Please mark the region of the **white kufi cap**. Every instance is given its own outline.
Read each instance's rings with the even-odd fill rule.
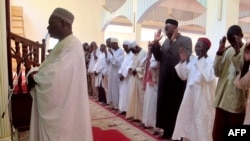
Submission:
[[[130,49],[133,48],[134,48],[138,45],[137,44],[135,40],[132,41],[131,40],[128,46]]]
[[[65,9],[61,8],[56,8],[51,15],[52,16],[54,16],[61,19],[66,22],[70,24],[71,26],[74,20],[74,15],[72,13]]]
[[[128,45],[129,46],[130,41],[128,40],[124,40],[123,43],[123,45]]]
[[[118,39],[113,37],[112,37],[110,41],[112,44],[112,42],[117,43],[118,43]]]

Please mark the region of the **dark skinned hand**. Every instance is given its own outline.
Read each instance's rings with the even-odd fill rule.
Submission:
[[[218,53],[222,53],[226,50],[225,45],[226,41],[226,37],[224,36],[223,36],[219,43],[219,46]]]

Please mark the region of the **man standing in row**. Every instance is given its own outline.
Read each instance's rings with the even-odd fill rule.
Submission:
[[[186,85],[186,81],[181,80],[178,76],[175,69],[176,64],[179,63],[180,59],[178,51],[181,47],[185,48],[188,52],[192,52],[192,43],[191,38],[181,35],[178,31],[178,22],[173,19],[167,19],[165,23],[165,31],[167,38],[164,42],[162,46],[158,43],[162,37],[160,29],[155,35],[152,47],[152,52],[156,60],[160,61],[160,73],[158,89],[157,112],[157,120],[156,127],[161,128],[164,130],[162,137],[164,139],[170,139],[173,133],[178,112],[183,96],[185,89]]]
[[[244,62],[243,56],[246,46],[246,44],[242,42],[243,34],[241,27],[237,25],[232,25],[227,32],[227,38],[225,35],[220,41],[218,51],[217,51],[214,63],[214,70],[215,74],[219,79],[217,85],[215,99],[215,106],[216,108],[215,113],[215,117],[213,131],[213,141],[226,141],[224,134],[225,127],[237,125],[243,125],[244,120],[246,111],[246,107],[248,98],[248,92],[244,90],[238,89],[234,84],[237,74],[241,72]],[[231,46],[225,47],[226,40],[228,40]]]
[[[118,73],[121,65],[124,58],[124,53],[123,49],[120,48],[118,44],[118,39],[116,38],[111,38],[110,40],[111,46],[110,44],[111,48],[108,49],[109,54],[107,60],[108,63],[110,68],[109,67],[108,82],[108,99],[110,103],[110,108],[116,110],[118,110],[119,96],[119,85],[120,81],[119,79],[119,75]]]
[[[142,121],[143,102],[144,92],[142,86],[143,77],[144,73],[144,69],[145,61],[144,61],[147,56],[147,52],[137,45],[136,41],[131,41],[130,45],[131,47],[132,52],[134,53],[133,62],[130,68],[129,69],[129,73],[131,74],[130,85],[129,95],[128,108],[126,116],[126,118],[130,119],[130,118],[134,120],[135,121]]]
[[[127,112],[128,102],[129,95],[130,83],[130,78],[129,69],[133,62],[133,58],[134,54],[132,53],[130,45],[130,41],[129,40],[125,40],[123,43],[123,47],[125,52],[126,52],[126,57],[125,55],[124,60],[121,65],[119,72],[120,81],[119,98],[119,109],[120,113],[118,114],[125,114]]]

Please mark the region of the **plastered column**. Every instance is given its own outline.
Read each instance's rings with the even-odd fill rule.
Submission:
[[[208,53],[212,56],[214,57],[218,48],[220,39],[223,37],[221,36],[226,36],[227,29],[232,25],[234,24],[238,24],[239,6],[239,0],[207,0],[207,9],[206,28],[206,36],[210,39],[212,43],[212,47],[210,49]]]
[[[133,6],[134,16],[133,25],[133,29],[134,37],[136,41],[139,45],[140,47],[141,43],[141,24],[136,22],[138,21],[135,19],[139,19],[137,17],[138,8],[137,5],[137,1],[133,1]]]
[[[2,114],[4,111],[6,112],[4,118],[0,117],[0,137],[0,141],[4,141],[8,139],[10,139],[10,134],[11,134],[10,130],[10,126],[8,112],[9,111],[5,111],[5,110],[8,99],[7,97],[8,95],[8,86],[7,61],[6,40],[6,30],[5,5],[5,1],[0,1],[0,21],[1,19],[0,26],[0,67],[0,116],[2,116]]]

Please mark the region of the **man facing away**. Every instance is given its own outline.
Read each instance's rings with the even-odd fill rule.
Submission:
[[[164,130],[162,137],[164,139],[171,139],[175,125],[175,122],[185,89],[186,85],[186,81],[181,80],[178,76],[175,69],[176,64],[180,61],[179,53],[178,52],[180,47],[186,48],[190,53],[192,50],[192,43],[191,38],[181,35],[178,31],[178,22],[173,19],[167,19],[165,23],[165,31],[167,38],[164,42],[162,46],[159,44],[159,40],[162,38],[160,29],[155,35],[152,47],[152,52],[156,60],[160,61],[160,71],[158,89],[157,112],[157,116],[156,127],[161,128]]]
[[[56,8],[53,12],[49,19],[49,24],[47,28],[50,35],[54,38],[59,39],[59,41],[50,54],[41,65],[37,73],[30,76],[34,78],[34,86],[30,92],[33,98],[30,131],[30,141],[93,141],[88,99],[87,84],[85,59],[81,43],[72,33],[72,25],[74,18],[73,14],[67,10],[62,8]]]

